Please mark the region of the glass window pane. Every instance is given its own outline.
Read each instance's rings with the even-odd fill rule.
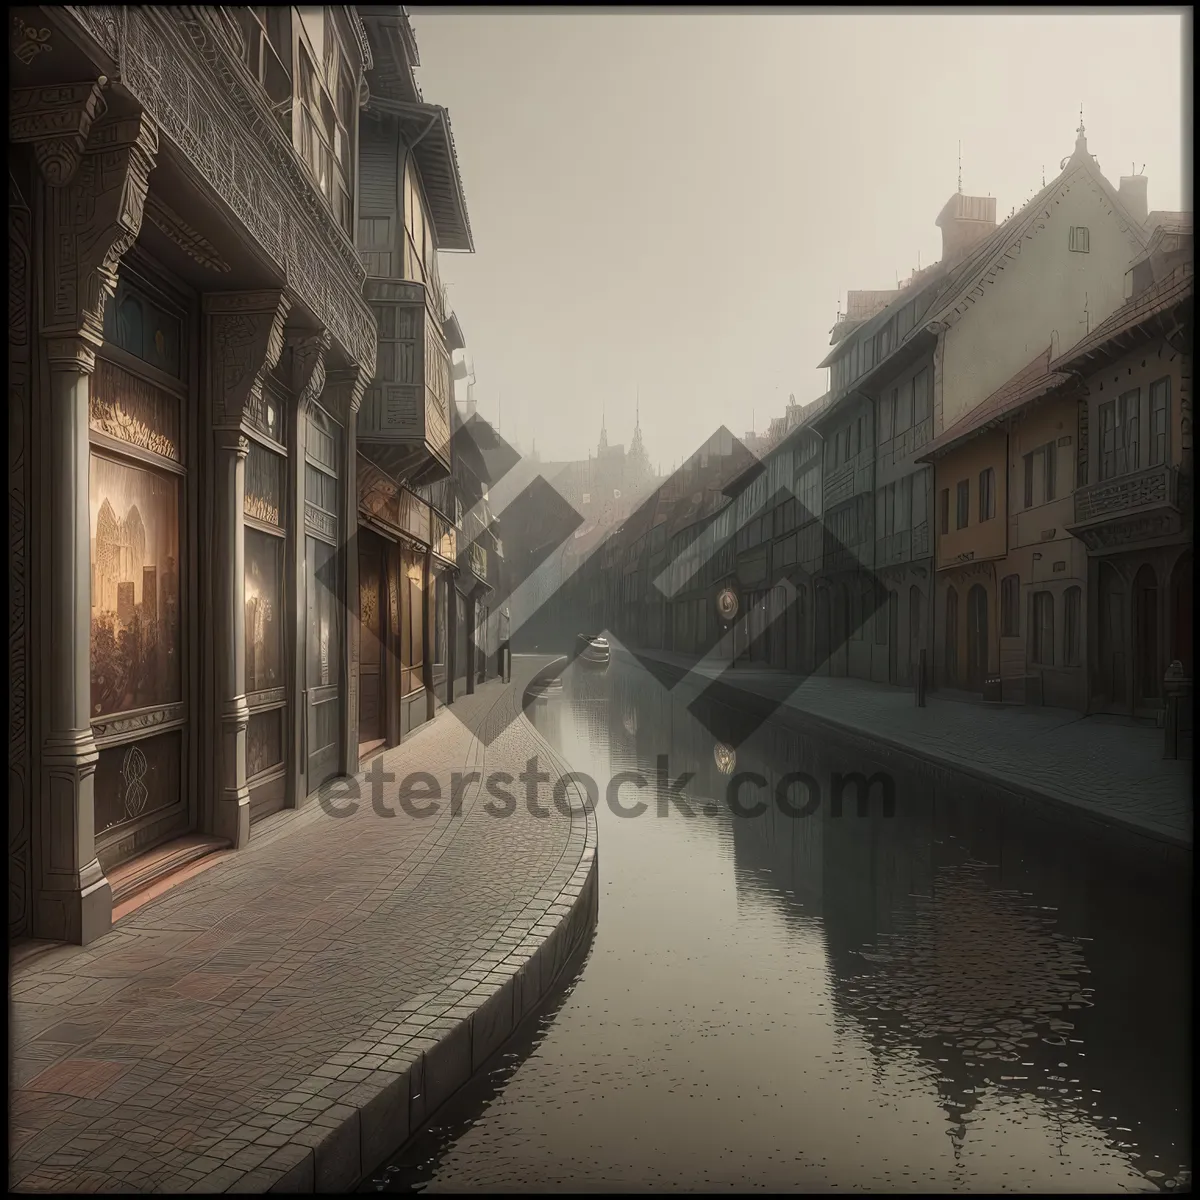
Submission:
[[[308,626],[306,642],[306,680],[309,688],[337,685],[340,679],[341,621],[341,607],[338,602],[337,553],[335,548],[320,540],[308,537],[306,543],[308,602]]]
[[[91,716],[177,702],[182,699],[179,563],[179,480],[92,454],[90,461],[91,557]]]
[[[245,669],[247,694],[284,686],[283,655],[284,626],[282,609],[284,540],[247,527],[244,532],[245,546]]]

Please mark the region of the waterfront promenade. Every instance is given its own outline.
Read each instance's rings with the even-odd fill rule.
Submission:
[[[1175,849],[1191,849],[1193,830],[1190,760],[1163,760],[1163,730],[1121,718],[1082,715],[1061,709],[990,705],[931,693],[924,708],[916,707],[912,691],[853,679],[816,676],[803,679],[769,668],[739,665],[731,671],[712,664],[693,667],[686,656],[639,649],[639,657],[656,660],[671,669],[674,685],[699,692],[718,678],[734,692],[781,703],[776,720],[792,719],[826,727],[830,733],[869,739],[880,746],[946,768],[964,780],[974,780],[1055,809],[1072,811],[1084,820],[1117,828]],[[631,652],[619,650],[618,659],[633,663]]]
[[[551,660],[514,657],[512,684],[490,681],[382,756],[382,770],[400,780],[413,771],[429,772],[449,797],[453,771],[521,772],[532,755],[551,777],[540,793],[549,816],[537,820],[520,804],[504,819],[487,814],[478,783],[466,787],[459,817],[444,802],[435,816],[415,819],[396,803],[397,782],[387,783],[386,818],[373,808],[369,779],[359,776],[360,804],[353,816],[331,817],[316,801],[256,826],[252,842],[125,915],[108,935],[86,947],[31,943],[17,949],[11,971],[10,1187],[23,1191],[345,1191],[380,1163],[483,1063],[553,987],[563,967],[591,936],[597,903],[595,817],[581,805],[565,816],[550,801],[552,785],[566,769],[517,708],[528,681]]]

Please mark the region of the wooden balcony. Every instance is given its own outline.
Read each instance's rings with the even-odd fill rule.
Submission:
[[[1102,554],[1143,545],[1174,541],[1183,533],[1185,506],[1181,499],[1187,484],[1176,468],[1163,464],[1099,482],[1078,490],[1075,494],[1075,521],[1068,531],[1084,542],[1091,554]]]
[[[360,452],[395,480],[419,487],[449,476],[452,467],[450,443],[451,363],[433,301],[422,284],[402,280],[368,279],[364,291],[378,324],[377,374],[364,395],[358,419],[358,443]]]

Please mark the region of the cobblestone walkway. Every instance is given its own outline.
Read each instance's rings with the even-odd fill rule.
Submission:
[[[779,670],[739,668],[724,677],[740,690],[782,701],[794,714],[822,721],[926,757],[965,774],[980,776],[1031,795],[1083,810],[1090,816],[1178,846],[1192,847],[1193,821],[1190,761],[1162,759],[1163,731],[1114,717],[1084,717],[1066,710],[990,706],[929,695],[925,709],[916,708],[911,691],[852,679],[815,676],[801,681]],[[640,650],[639,657],[654,658],[684,671],[690,664],[684,656]],[[721,669],[713,665],[694,671],[695,686],[716,677]]]
[[[100,1191],[345,1190],[377,1165],[484,1061],[543,996],[596,920],[595,821],[580,805],[570,817],[555,810],[547,784],[539,795],[551,815],[541,820],[527,812],[520,783],[516,811],[504,819],[489,815],[479,783],[466,787],[458,817],[449,805],[451,772],[506,770],[516,777],[535,754],[552,781],[567,770],[524,718],[513,721],[485,748],[451,712],[445,712],[383,757],[388,805],[397,816],[377,816],[366,786],[355,815],[333,819],[316,803],[256,827],[249,847],[148,903],[87,948],[57,946],[16,966],[11,977],[10,1186],[21,1190]],[[460,702],[474,719],[503,724],[541,660],[514,658],[513,685],[490,683]],[[446,798],[434,817],[406,816],[395,800],[399,780],[415,770],[432,773]]]

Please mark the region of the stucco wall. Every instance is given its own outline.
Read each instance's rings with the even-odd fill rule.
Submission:
[[[1007,501],[1005,462],[1007,438],[1004,432],[995,432],[978,436],[936,462],[932,518],[937,532],[937,568],[944,569],[960,561],[962,555],[971,555],[969,562],[1004,556],[1007,549],[1006,519]],[[979,520],[979,474],[988,467],[993,468],[995,490],[995,516],[983,522]],[[957,529],[957,484],[963,480],[969,481],[968,524],[962,529]],[[944,489],[949,489],[949,525],[947,534],[941,531],[941,496]]]
[[[950,426],[1030,362],[1053,341],[1055,353],[1066,351],[1123,303],[1125,271],[1138,249],[1093,179],[1078,174],[1052,197],[1029,233],[1002,261],[1004,268],[980,283],[972,305],[944,334],[939,376],[935,381],[935,414],[940,414],[937,431]],[[1089,250],[1085,254],[1069,250],[1070,228],[1084,226],[1089,230]]]

